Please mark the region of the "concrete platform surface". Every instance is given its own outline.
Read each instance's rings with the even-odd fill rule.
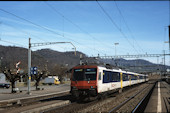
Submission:
[[[169,106],[170,100],[170,84],[169,84],[164,81],[159,81],[156,85],[154,89],[150,99],[144,112],[149,113],[147,112],[161,113],[165,113],[170,112],[169,110],[170,108],[170,104]]]
[[[32,88],[31,89],[31,95],[29,95],[28,96],[27,91],[26,89],[28,88],[22,88],[25,90],[20,90],[23,92],[13,93],[15,94],[10,93],[10,90],[12,89],[0,89],[1,90],[9,90],[7,91],[0,91],[0,101],[8,100],[10,99],[14,99],[28,97],[36,96],[41,95],[52,93],[62,92],[65,91],[69,91],[70,89],[70,85],[68,84],[61,84],[59,85],[43,86],[41,86],[41,89],[44,88],[44,90],[40,90],[36,91],[34,87]]]

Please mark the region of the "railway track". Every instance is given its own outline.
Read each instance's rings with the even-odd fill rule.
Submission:
[[[53,100],[54,101],[63,100],[69,100],[70,96],[69,98],[69,91],[62,91],[64,92],[57,93],[53,93],[41,95],[29,97],[26,97],[13,99],[0,101],[0,112],[9,112],[9,110],[12,110],[12,112],[22,111],[20,110],[21,108],[23,112],[24,111],[27,110],[28,105],[29,106],[32,106],[34,109],[34,106],[40,105],[39,106],[44,104],[44,103],[48,104],[49,103],[54,104]]]
[[[80,111],[81,109],[85,109],[92,105],[96,104],[97,103],[99,102],[95,101],[90,101],[92,102],[84,103],[79,103],[75,102],[71,103],[68,105],[57,108],[51,109],[44,111],[42,112],[45,113],[57,113],[55,112],[60,113],[74,113]]]
[[[163,102],[167,113],[169,113],[170,111],[170,96],[165,96],[163,98]],[[162,82],[162,87],[166,88],[168,92],[166,93],[169,95],[170,95],[170,87],[169,83],[165,82]]]
[[[112,108],[109,112],[109,113],[116,112],[131,112],[133,113],[144,112],[146,106],[148,102],[154,88],[157,82],[156,82],[151,85],[149,85],[144,88],[140,90],[132,96],[125,100],[123,102],[116,106]],[[142,97],[144,98],[141,98]]]
[[[85,103],[81,102],[83,103],[78,103],[74,102],[69,104],[69,105],[56,108],[52,109],[50,109],[43,112],[46,113],[55,113],[55,112],[60,113],[75,112],[73,113],[89,112],[109,112],[111,108],[109,107],[107,108],[108,105],[112,105],[110,103],[117,105],[118,105],[119,102],[119,105],[122,100],[123,99],[127,98],[128,95],[130,98],[130,95],[135,94],[131,92],[135,92],[137,90],[142,89],[144,90],[151,86],[151,84],[144,83],[146,84],[141,84],[136,86],[127,88],[122,91],[124,92],[120,94],[117,92],[113,93],[112,95],[108,95],[108,97],[101,100],[97,100]],[[132,96],[131,98],[133,98]],[[139,94],[139,91],[138,92]],[[107,109],[104,109],[105,108]]]
[[[123,92],[119,94],[120,93],[116,92],[110,95],[107,96],[109,97],[100,100],[96,100],[87,102],[77,102],[73,101],[70,103],[65,104],[55,107],[50,107],[45,109],[40,109],[39,113],[40,112],[47,113],[56,113],[57,110],[57,113],[63,113],[72,112],[76,113],[81,112],[127,112],[127,108],[129,108],[128,104],[129,105],[131,105],[131,103],[134,103],[134,99],[136,104],[133,108],[136,108],[136,111],[140,105],[138,103],[143,103],[144,98],[139,99],[139,97],[144,97],[148,91],[147,89],[151,89],[155,83],[151,82],[147,83],[129,87],[123,90]],[[26,106],[28,105],[28,106],[32,104],[34,107],[41,103],[44,107],[47,106],[46,103],[51,104],[49,103],[54,103],[52,104],[59,102],[54,100],[67,100],[67,101],[71,100],[71,98],[67,91],[66,93],[57,94],[57,95],[50,97],[44,97],[37,99],[37,98],[34,100],[33,98],[31,99],[35,101],[32,101],[25,100],[25,103],[21,98],[21,103],[23,104],[15,104],[10,106],[6,106],[6,109],[10,108],[12,110],[16,111],[16,113],[19,112],[15,109],[20,109],[21,106]],[[130,112],[134,110],[135,109],[131,109],[131,111]],[[27,113],[30,110],[26,110]],[[24,107],[23,108],[23,112],[24,110],[25,112]],[[142,94],[141,96],[141,92],[143,92]],[[124,109],[125,111],[121,110]],[[121,102],[121,106],[120,104]],[[33,109],[32,111],[34,111]],[[137,101],[138,99],[138,102]],[[140,99],[140,102],[139,101]],[[130,107],[131,108],[133,107]]]

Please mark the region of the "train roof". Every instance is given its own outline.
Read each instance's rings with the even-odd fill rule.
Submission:
[[[83,67],[84,66],[89,67],[87,66],[93,67],[94,66],[102,68],[106,70],[110,70],[118,72],[126,73],[136,75],[145,76],[149,76],[147,75],[146,75],[138,73],[126,71],[121,69],[117,67],[114,67],[110,65],[106,65],[96,64],[88,64],[84,65],[78,65],[74,67]]]

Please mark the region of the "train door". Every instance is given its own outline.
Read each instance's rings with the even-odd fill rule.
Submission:
[[[131,75],[128,75],[129,82],[129,86],[131,86]]]
[[[120,73],[120,78],[121,88],[123,88],[123,75],[124,74]]]
[[[98,75],[97,88],[98,93],[102,92],[103,87],[102,84],[102,78],[103,72],[100,70],[99,69]]]

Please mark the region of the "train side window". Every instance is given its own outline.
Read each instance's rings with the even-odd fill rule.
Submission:
[[[99,76],[98,80],[101,80],[101,72],[99,72]]]
[[[135,75],[135,79],[136,81],[138,77]]]
[[[109,71],[103,71],[103,83],[109,83],[110,81],[110,76],[109,78],[110,74]]]
[[[128,75],[128,79],[130,80],[131,79],[131,75]]]
[[[131,75],[131,80],[134,80],[134,75]]]
[[[119,83],[120,80],[120,73],[117,73],[117,79]]]
[[[111,74],[108,72],[107,73],[107,81],[111,80],[110,79],[109,75]]]
[[[115,72],[110,73],[112,74],[111,78],[112,76],[112,81],[116,81],[114,82],[120,81],[119,73]]]
[[[128,75],[127,75],[123,73],[123,81],[129,80],[128,79]]]
[[[143,79],[143,76],[139,76],[139,79]]]

